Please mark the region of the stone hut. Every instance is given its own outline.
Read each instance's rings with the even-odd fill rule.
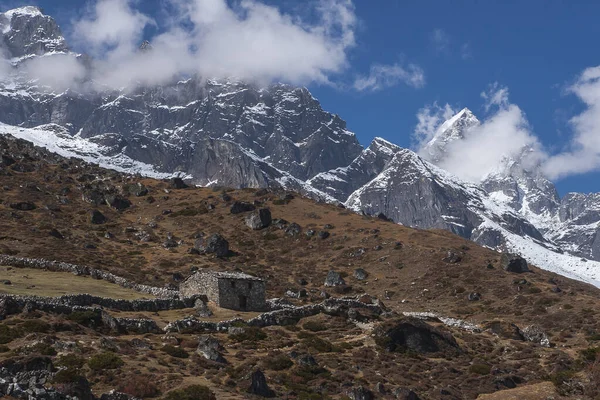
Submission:
[[[217,272],[204,269],[200,269],[180,284],[180,295],[185,298],[197,295],[206,295],[209,301],[213,301],[218,306],[224,308],[242,311],[262,311],[266,308],[265,295],[265,280],[244,273],[224,272]]]

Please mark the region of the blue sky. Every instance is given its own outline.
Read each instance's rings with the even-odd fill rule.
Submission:
[[[306,84],[326,110],[339,114],[357,135],[362,144],[367,145],[373,137],[380,136],[405,147],[410,147],[419,109],[436,102],[442,105],[448,102],[455,110],[467,106],[482,120],[486,113],[480,93],[495,81],[510,91],[510,100],[524,112],[533,132],[550,152],[557,152],[569,144],[573,132],[567,121],[585,108],[580,101],[566,90],[586,68],[597,66],[600,62],[596,48],[600,30],[597,18],[600,13],[600,2],[547,0],[509,1],[432,1],[354,0],[355,12],[359,22],[355,30],[356,44],[347,51],[348,66],[341,72],[328,76],[338,87],[316,83]],[[425,85],[417,88],[401,82],[375,91],[358,91],[340,88],[361,74],[368,74],[372,64],[417,65],[424,73]],[[42,6],[47,14],[53,15],[68,32],[72,20],[84,10],[80,0],[38,0],[36,4]],[[588,173],[581,175],[571,175],[556,182],[561,194],[571,191],[600,191],[600,173]],[[143,12],[159,20],[159,0],[146,0],[137,4]],[[290,0],[280,1],[264,0],[268,4],[275,5],[290,13],[298,12],[301,2]],[[153,29],[148,29],[145,34],[152,37]]]

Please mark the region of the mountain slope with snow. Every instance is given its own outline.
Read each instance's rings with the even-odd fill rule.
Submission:
[[[193,77],[161,86],[134,85],[120,90],[99,89],[83,79],[79,87],[56,90],[26,76],[27,63],[39,58],[69,53],[69,47],[54,20],[34,7],[24,7],[0,14],[1,45],[10,57],[10,72],[0,79],[0,133],[22,138],[66,156],[83,158],[109,168],[156,177],[184,175],[193,183],[204,186],[269,187],[292,190],[323,201],[344,203],[355,211],[374,215],[382,213],[396,222],[412,227],[445,229],[494,249],[518,252],[540,267],[596,284],[600,257],[600,195],[570,194],[561,199],[553,185],[536,167],[524,162],[528,149],[523,149],[522,158],[506,159],[503,167],[489,176],[480,184],[467,183],[440,168],[449,149],[459,145],[467,132],[481,124],[476,116],[466,108],[442,124],[419,155],[377,137],[364,149],[341,118],[324,110],[307,89],[280,84],[263,87],[234,80],[209,80]],[[87,67],[86,56],[75,55],[78,62]],[[144,45],[144,51],[153,51],[151,46]]]

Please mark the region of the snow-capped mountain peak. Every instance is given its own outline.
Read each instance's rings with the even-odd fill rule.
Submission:
[[[430,161],[437,163],[443,160],[446,153],[447,147],[450,143],[463,139],[468,130],[480,124],[480,122],[474,114],[467,108],[464,108],[438,127],[434,136],[421,150],[420,154]]]

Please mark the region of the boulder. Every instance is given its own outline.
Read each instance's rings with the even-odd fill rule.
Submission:
[[[338,272],[334,271],[329,271],[327,275],[326,279],[324,283],[324,286],[329,287],[341,286],[346,284],[344,280]]]
[[[222,356],[221,352],[223,348],[218,340],[214,337],[210,335],[202,335],[199,339],[199,343],[197,349],[197,353],[202,356],[206,359],[216,362],[221,363],[226,363],[226,359]]]
[[[228,241],[219,234],[212,234],[208,239],[202,238],[197,239],[194,248],[201,253],[210,254],[214,254],[219,257],[226,257],[229,253],[229,245]]]
[[[266,228],[271,225],[272,221],[271,211],[267,208],[264,208],[254,212],[246,217],[246,225],[254,230],[260,230]]]
[[[109,220],[98,210],[94,210],[91,212],[91,216],[90,220],[92,224],[103,224],[107,222]]]
[[[247,212],[254,211],[256,208],[253,204],[245,202],[241,202],[238,201],[234,202],[230,209],[230,213],[233,214],[239,214]]]
[[[320,239],[324,240],[330,237],[330,233],[326,231],[319,231],[317,235]]]
[[[111,195],[106,195],[105,198],[106,204],[115,209],[119,211],[122,211],[130,207],[131,207],[132,203],[127,199],[119,195],[109,194]]]
[[[357,268],[354,272],[354,274],[353,274],[356,279],[361,281],[367,279],[368,275],[368,274],[365,270],[361,268]]]
[[[36,209],[37,208],[35,204],[31,202],[19,202],[15,203],[11,203],[10,206],[13,209],[20,211],[31,211]]]
[[[547,335],[540,327],[535,325],[531,325],[521,330],[521,333],[526,340],[540,345],[543,347],[551,347],[549,339]]]
[[[285,231],[286,235],[291,236],[297,236],[302,232],[302,228],[296,223],[291,223],[287,228]]]
[[[432,326],[421,320],[411,317],[405,317],[396,321],[383,324],[377,327],[374,332],[376,343],[390,352],[412,352],[422,354],[434,353],[450,351],[455,352],[459,349],[457,342],[450,333]]]
[[[146,196],[149,192],[146,186],[138,182],[138,183],[126,185],[124,189],[124,192],[130,195],[138,197]]]
[[[64,239],[64,235],[59,231],[56,229],[51,229],[49,233],[49,235],[58,239]]]
[[[188,185],[184,182],[182,178],[178,177],[175,177],[170,180],[170,187],[173,189],[184,189],[188,188]]]
[[[443,259],[444,262],[454,264],[454,263],[458,263],[462,261],[462,257],[458,254],[451,251],[448,251],[446,255]]]
[[[530,272],[527,261],[520,256],[508,253],[503,253],[501,257],[500,263],[503,269],[508,272],[517,273],[521,273]]]
[[[468,301],[479,301],[481,298],[481,294],[476,292],[471,292],[473,293],[469,293],[467,297]]]
[[[251,380],[251,385],[247,392],[258,396],[268,398],[272,398],[276,396],[273,390],[269,388],[265,377],[263,373],[259,368],[252,373]]]
[[[368,389],[362,386],[360,386],[356,388],[353,388],[346,393],[348,397],[352,400],[374,400],[375,398],[374,394]]]
[[[398,389],[394,390],[394,395],[396,399],[403,400],[420,400],[420,399],[415,392],[409,389],[403,388],[396,388]]]

